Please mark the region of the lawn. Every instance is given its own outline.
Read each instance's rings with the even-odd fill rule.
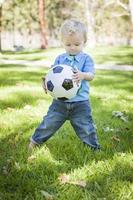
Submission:
[[[106,47],[106,46],[101,47],[90,48],[86,46],[85,51],[91,55],[94,59],[97,64],[113,64],[124,65],[122,64],[129,65],[133,65],[133,47],[126,46],[114,47],[110,46]],[[13,59],[20,60],[35,61],[42,60],[46,61],[50,59],[52,61],[54,61],[55,58],[58,54],[63,52],[64,50],[61,48],[48,48],[50,49],[42,50],[33,50],[28,51],[26,50],[22,52],[15,52],[13,53],[9,51],[4,51],[0,57],[3,59]]]
[[[52,99],[49,95],[44,94],[41,84],[41,77],[46,74],[48,69],[13,65],[1,65],[0,70],[0,200],[42,200],[46,199],[61,200],[129,200],[133,199],[133,157],[132,153],[133,147],[133,94],[133,72],[111,71],[97,71],[95,79],[91,84],[91,93],[90,97],[94,119],[97,129],[100,143],[103,149],[99,152],[93,152],[88,147],[83,145],[68,122],[63,125],[52,138],[39,148],[36,148],[32,153],[28,152],[28,143],[30,137],[46,112]],[[117,117],[112,115],[112,111],[118,111],[122,113],[123,117]],[[3,55],[8,58],[9,54],[6,53]],[[17,55],[10,54],[10,58]],[[24,54],[17,54],[22,57]]]

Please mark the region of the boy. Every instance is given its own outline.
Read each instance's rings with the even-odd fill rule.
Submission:
[[[54,65],[60,64],[64,64],[69,65],[75,69],[76,71],[73,76],[74,81],[78,84],[81,80],[81,87],[77,94],[74,98],[65,101],[59,100],[54,100],[49,108],[48,112],[41,123],[35,131],[33,135],[30,140],[29,148],[31,149],[35,146],[43,143],[49,139],[63,124],[66,120],[70,120],[70,122],[74,129],[77,135],[81,140],[82,142],[86,144],[93,149],[96,150],[100,149],[100,145],[98,143],[95,126],[94,126],[92,117],[91,112],[91,108],[90,103],[88,98],[89,90],[89,85],[88,81],[93,80],[94,76],[94,64],[90,56],[82,52],[84,46],[87,40],[87,32],[84,24],[78,21],[74,20],[67,20],[61,27],[61,40],[64,47],[66,51],[66,53],[59,55],[56,59]],[[45,91],[47,93],[45,85],[44,86]]]

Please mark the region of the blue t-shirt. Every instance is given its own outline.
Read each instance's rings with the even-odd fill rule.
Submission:
[[[75,56],[73,62],[69,54],[65,53],[62,54],[57,57],[54,63],[54,65],[63,64],[69,65],[74,68],[76,67],[79,70],[83,72],[92,72],[90,73],[94,74],[94,63],[91,57],[87,54],[83,52],[81,52]],[[81,82],[81,86],[77,93],[77,95],[71,99],[67,100],[66,101],[66,102],[70,102],[83,101],[88,100],[89,88],[89,82],[85,80],[82,80]]]

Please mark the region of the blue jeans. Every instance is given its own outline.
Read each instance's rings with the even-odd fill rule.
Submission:
[[[63,124],[66,120],[69,120],[77,135],[82,141],[84,143],[95,149],[99,149],[99,146],[97,138],[95,126],[94,126],[92,117],[91,113],[91,109],[89,101],[71,102],[65,102],[58,100],[54,100],[49,108],[47,115],[45,116],[44,117],[41,123],[35,131],[35,132],[31,138],[31,141],[36,144],[41,144],[49,139]]]

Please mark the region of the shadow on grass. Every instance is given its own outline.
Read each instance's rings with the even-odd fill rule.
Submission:
[[[12,68],[18,67],[16,68],[21,67],[19,68],[23,67],[21,68],[26,67],[28,67],[26,65],[18,64],[0,64],[0,68],[10,68],[14,67]]]
[[[0,141],[0,152],[2,152],[2,156],[0,165],[1,167],[1,176],[0,180],[1,184],[1,191],[4,198],[9,200],[13,198],[17,199],[22,200],[28,196],[28,198],[33,198],[37,199],[36,192],[43,190],[49,192],[53,194],[63,194],[64,189],[67,187],[66,195],[70,197],[69,191],[75,186],[69,185],[69,187],[65,186],[67,185],[61,186],[59,184],[58,178],[61,173],[70,174],[86,165],[88,168],[94,162],[98,164],[99,161],[103,161],[106,163],[111,162],[107,160],[112,160],[116,152],[128,152],[128,149],[123,149],[117,151],[117,148],[110,147],[110,151],[106,151],[95,153],[81,143],[75,136],[70,128],[68,134],[63,133],[68,131],[68,125],[70,124],[65,124],[64,129],[60,130],[58,136],[57,134],[44,145],[45,146],[40,147],[40,151],[37,147],[34,152],[40,152],[37,157],[30,162],[28,162],[28,158],[30,155],[27,151],[27,142],[29,138],[29,134],[23,135],[20,134],[16,140],[18,134],[11,134]],[[92,175],[87,177],[87,185],[84,190],[88,191],[92,196],[101,197],[108,196],[112,193],[111,189],[112,185],[117,181],[124,181],[127,183],[131,182],[132,176],[132,172],[130,163],[125,165],[119,162],[114,166],[111,170],[107,168],[105,172],[94,169],[97,172]],[[26,128],[21,129],[22,133],[31,132],[37,123],[30,123],[32,124],[27,124]],[[46,159],[43,149],[47,148],[50,153],[52,160],[49,159],[49,155]],[[6,176],[3,172],[4,167],[7,167]],[[116,197],[116,194],[113,196]],[[40,198],[41,200],[41,193]]]
[[[131,53],[127,53],[129,54],[122,56],[124,55],[100,55],[102,56],[98,55],[94,56],[95,59],[97,63],[102,64],[108,62],[112,62],[119,65],[133,65],[133,54]]]
[[[103,151],[99,152],[93,152],[79,140],[73,130],[70,126],[68,122],[63,125],[61,129],[49,140],[45,144],[34,150],[33,155],[37,155],[35,159],[28,161],[28,157],[32,155],[28,153],[27,148],[29,141],[30,137],[37,125],[36,121],[30,121],[30,123],[26,121],[27,124],[16,126],[14,131],[10,130],[11,134],[0,139],[1,162],[0,164],[1,172],[0,182],[3,199],[17,199],[22,200],[26,198],[31,199],[41,199],[41,195],[40,191],[43,190],[56,195],[57,194],[64,195],[64,189],[67,187],[65,194],[65,196],[70,198],[71,191],[81,191],[79,194],[82,198],[84,194],[81,189],[77,189],[77,186],[69,185],[69,188],[66,184],[64,185],[59,185],[59,181],[58,179],[59,175],[63,173],[70,174],[86,166],[88,168],[94,163],[99,165],[99,162],[107,163],[114,159],[115,154],[119,152],[123,153],[130,152],[131,148],[132,148],[130,135],[128,135],[126,131],[123,134],[119,135],[120,139],[123,143],[123,144],[110,141],[112,135],[104,135],[102,142],[102,144],[104,147]],[[94,167],[95,173],[87,176],[87,185],[85,189],[87,195],[88,191],[90,195],[96,199],[99,197],[111,196],[112,199],[112,193],[111,189],[116,181],[124,181],[127,183],[131,182],[132,174],[131,165],[127,163],[125,166],[122,162],[116,162],[115,166],[110,169],[106,168],[105,173],[103,170],[101,171]],[[106,116],[107,112],[106,108],[104,108],[103,116],[102,117]],[[99,136],[100,138],[103,133],[100,133]],[[76,192],[73,197],[76,198]],[[115,199],[117,194],[114,193]],[[101,106],[100,101],[99,102],[99,106]],[[108,143],[110,145],[104,145]]]
[[[28,92],[21,92],[23,93],[17,92],[19,93],[14,93],[13,96],[6,99],[0,100],[0,106],[1,110],[11,108],[20,108],[18,109],[22,108],[27,105],[35,105],[39,98],[40,101],[42,99],[43,101],[44,97],[45,96],[37,94],[33,93],[33,94],[27,91]],[[46,101],[46,98],[45,99]]]
[[[109,72],[105,70],[103,71],[98,71],[97,75],[100,76],[95,78],[95,79],[91,84],[95,87],[97,87],[95,88],[101,87],[101,88],[105,86],[106,87],[116,90],[117,93],[117,90],[125,90],[131,92],[132,92],[133,85],[132,84],[133,76],[133,72],[124,72],[114,71],[110,71],[110,73],[107,73]]]
[[[11,54],[15,55],[22,54],[26,54],[39,53],[47,51],[44,49],[45,50],[37,49],[33,49],[35,50],[25,51],[27,50],[21,51],[16,52],[18,51],[14,52],[16,51],[2,51],[3,56],[4,54],[9,55],[13,55]]]
[[[24,123],[21,123],[13,129],[5,130],[8,131],[8,135],[3,131],[3,136],[0,141],[0,157],[1,155],[0,170],[1,174],[0,181],[1,188],[0,189],[4,199],[17,199],[21,200],[26,199],[41,199],[40,189],[51,193],[64,195],[64,190],[66,196],[70,198],[70,194],[71,192],[74,198],[80,189],[75,186],[59,185],[58,176],[59,178],[60,173],[71,173],[86,165],[89,168],[94,161],[97,165],[99,161],[107,162],[112,159],[116,153],[129,153],[132,149],[131,139],[132,131],[132,125],[125,130],[125,124],[121,123],[123,130],[119,133],[120,143],[111,139],[114,133],[103,133],[103,131],[98,128],[99,132],[99,138],[100,142],[103,147],[102,151],[96,153],[92,151],[79,140],[73,130],[67,122],[54,136],[38,149],[38,148],[33,152],[33,156],[37,154],[37,158],[29,163],[28,162],[29,153],[27,151],[27,147],[30,137],[37,125],[36,120]],[[106,197],[110,196],[112,191],[110,189],[116,180],[128,182],[131,182],[130,176],[132,176],[129,164],[120,166],[120,162],[116,162],[116,165],[111,170],[104,173],[98,171],[97,173],[87,177],[87,186],[84,190],[90,194],[95,200],[99,197]],[[23,80],[37,83],[42,73],[40,72],[12,72],[9,78],[7,75],[8,84],[6,85],[10,86],[10,82],[14,81],[14,85]],[[96,99],[94,96],[93,102],[97,101],[97,106],[103,109],[99,114],[97,109],[94,115],[101,116],[101,120],[110,121],[112,124],[112,118],[107,115],[110,109],[102,105],[101,99]],[[11,102],[12,106],[21,100],[21,105],[24,105],[26,93],[23,94],[15,93],[15,102]],[[35,102],[37,97],[32,97],[28,93],[27,102]],[[119,72],[117,78],[122,79],[127,75],[130,77],[128,82],[132,81],[129,73],[120,75]],[[97,83],[96,88],[102,84],[106,86],[106,82],[96,80]],[[100,76],[106,76],[106,72],[99,72]],[[115,76],[116,72],[112,72],[110,76]],[[47,155],[47,150],[52,158],[50,159]],[[128,113],[133,120],[132,113]],[[85,194],[81,192],[81,199]],[[110,77],[112,83],[114,83],[113,78]],[[23,134],[18,133],[20,129]],[[109,81],[107,85],[112,85]],[[15,76],[15,82],[12,77]],[[116,82],[112,87],[116,86]],[[7,168],[7,172],[3,170]],[[8,106],[3,103],[3,106]],[[114,200],[116,196],[114,193]]]
[[[21,83],[25,82],[30,83],[28,82],[35,83],[40,83],[41,85],[42,77],[45,76],[46,72],[42,73],[44,72],[36,71],[37,72],[29,71],[11,71],[7,72],[3,71],[5,72],[1,72],[0,79],[0,86],[12,86],[18,84],[16,83]]]
[[[100,64],[105,63],[114,63],[120,65],[126,65],[124,64],[129,65],[127,64],[132,65],[133,65],[133,47],[125,46],[119,47],[107,46],[103,47],[105,46],[99,46],[101,47],[96,47],[93,49],[87,49],[87,51],[91,53],[93,56],[95,61]]]
[[[15,58],[5,57],[3,55],[3,59],[9,60],[9,63],[11,59],[12,61],[12,59],[17,61],[18,63],[18,64],[1,64],[0,67],[6,67],[4,68],[9,67],[15,67],[13,65],[17,66],[16,67],[20,65],[21,66],[25,66],[26,67],[26,62],[33,61],[40,61],[46,59],[48,60],[50,58],[48,56],[40,55],[33,55],[30,57],[25,57],[25,55],[16,55],[16,57]],[[23,61],[20,61],[21,63],[25,63],[25,65],[23,64],[19,64],[19,61],[19,60],[21,60]],[[30,63],[33,65],[34,64],[35,66],[35,63],[34,62]]]

